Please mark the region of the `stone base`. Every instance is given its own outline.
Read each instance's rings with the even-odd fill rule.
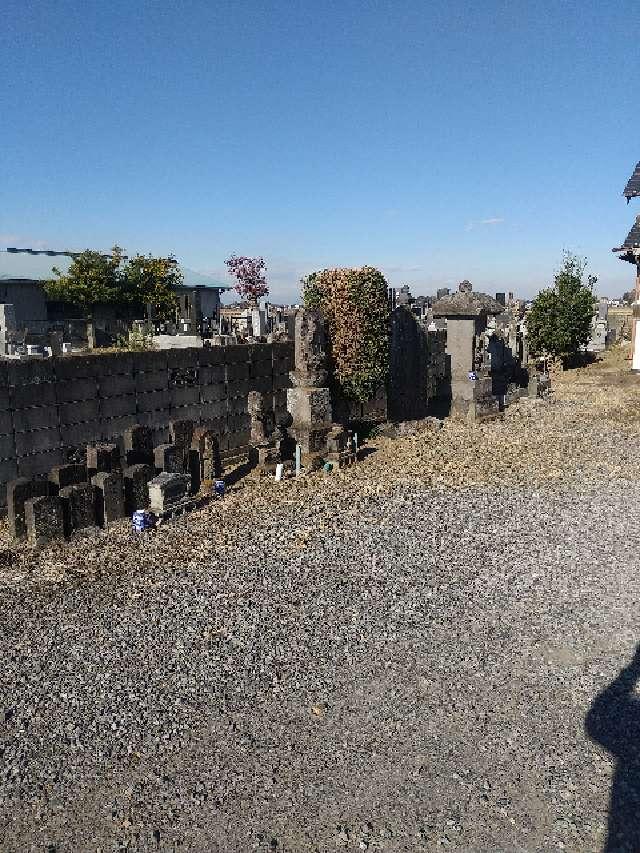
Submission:
[[[304,425],[294,424],[293,431],[297,444],[300,445],[302,456],[318,454],[324,454],[327,450],[327,438],[332,428],[331,424],[320,428],[308,425]]]
[[[326,461],[331,462],[334,468],[339,469],[355,464],[357,460],[356,454],[350,450],[343,450],[345,451],[333,452],[329,452],[326,456]]]
[[[249,461],[253,468],[253,473],[259,476],[271,475],[275,474],[276,466],[282,461],[277,448],[274,443],[270,443],[251,447],[249,453]]]
[[[475,422],[492,420],[504,417],[498,401],[495,397],[488,397],[483,399],[477,400],[470,403],[467,413],[466,419],[470,422]]]
[[[294,426],[302,424],[312,427],[323,426],[332,422],[331,398],[329,389],[322,387],[295,387],[287,389],[287,410],[291,414]]]

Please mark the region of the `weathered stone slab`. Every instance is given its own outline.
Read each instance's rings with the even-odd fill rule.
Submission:
[[[38,497],[48,496],[54,488],[47,480],[35,480],[24,478],[20,478],[9,482],[7,489],[7,508],[10,533],[17,540],[23,540],[27,538],[27,529],[25,515],[25,504],[28,500]]]
[[[201,481],[211,481],[221,476],[222,472],[222,467],[219,443],[218,439],[214,432],[206,428],[202,427],[195,430],[192,441],[192,449],[197,450],[200,458],[200,477]]]
[[[66,534],[70,535],[72,531],[85,529],[96,525],[96,498],[94,484],[86,482],[68,486],[59,490],[59,495],[63,504]]]
[[[49,473],[49,481],[55,485],[59,490],[73,485],[87,482],[87,465],[73,463],[53,467]]]
[[[116,444],[106,443],[100,443],[87,446],[87,469],[90,477],[100,472],[108,472],[116,470],[121,467],[121,456],[119,448]]]
[[[192,447],[188,452],[188,472],[190,479],[190,491],[192,495],[196,495],[200,491],[201,481],[201,475],[202,465],[199,451]]]
[[[34,545],[43,545],[53,540],[64,538],[65,532],[64,509],[63,500],[58,496],[49,495],[29,499],[25,505],[26,536],[29,542]]]
[[[310,387],[321,387],[326,384],[328,373],[326,365],[327,359],[327,347],[324,320],[320,311],[304,309],[297,312],[295,319],[295,370],[291,378],[295,385]]]
[[[188,495],[191,482],[190,476],[178,473],[163,473],[151,480],[148,485],[150,507],[152,511],[162,513],[184,500]]]
[[[264,394],[258,391],[251,391],[248,395],[248,412],[251,418],[251,444],[261,444],[270,439],[275,429],[275,417],[272,406],[267,404]]]
[[[311,428],[304,425],[294,426],[296,442],[300,447],[303,455],[308,455],[323,454],[326,450],[326,441],[331,428],[330,426],[319,428]]]
[[[125,468],[123,472],[125,488],[125,510],[127,515],[131,515],[135,510],[148,508],[149,504],[149,494],[148,483],[154,476],[154,470],[151,465],[137,464]]]
[[[104,471],[95,474],[91,482],[95,488],[96,522],[103,527],[125,516],[124,481],[122,470]]]
[[[156,471],[167,473],[181,473],[178,462],[178,452],[175,444],[164,444],[154,448],[154,463]]]
[[[127,465],[131,466],[140,464],[153,465],[153,434],[149,427],[138,424],[128,428],[124,432],[124,448]]]
[[[172,442],[176,447],[176,456],[181,473],[189,471],[189,452],[192,442],[194,430],[194,420],[186,419],[170,421],[169,426],[170,437]]]
[[[330,425],[332,421],[332,413],[330,392],[328,388],[310,387],[295,387],[287,390],[287,408],[292,417],[295,429],[300,425],[316,426]]]

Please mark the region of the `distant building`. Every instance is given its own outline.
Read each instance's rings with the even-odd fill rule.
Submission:
[[[39,280],[24,278],[14,278],[12,279],[0,279],[0,303],[13,305],[13,312],[16,324],[22,326],[32,322],[47,322],[46,296],[44,290],[44,282]]]
[[[465,279],[458,285],[458,291],[461,293],[468,293],[472,292],[472,285],[469,280]]]
[[[438,288],[436,297],[438,300],[442,298],[450,295],[450,289],[446,287]]]
[[[397,291],[396,296],[396,305],[403,305],[407,306],[413,303],[414,300],[411,294],[410,289],[408,285],[404,285]]]
[[[507,305],[506,304],[506,296],[504,292],[497,292],[495,295],[495,300],[503,306]]]

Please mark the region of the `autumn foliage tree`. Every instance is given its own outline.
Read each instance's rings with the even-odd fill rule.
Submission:
[[[332,373],[346,398],[364,402],[372,398],[380,386],[386,382],[389,365],[389,336],[390,324],[387,282],[379,271],[372,267],[327,269],[310,274],[302,280],[305,307],[320,309],[327,321]]]
[[[597,278],[591,275],[583,282],[586,265],[586,261],[570,253],[565,253],[562,266],[556,275],[553,287],[541,291],[536,298],[527,317],[527,335],[530,351],[535,355],[546,354],[556,358],[561,358],[565,364],[571,361],[590,341],[595,299],[593,291]]]
[[[236,279],[235,289],[243,299],[247,299],[252,304],[257,304],[260,299],[269,293],[265,275],[266,265],[262,257],[253,258],[233,255],[225,262],[230,274]]]

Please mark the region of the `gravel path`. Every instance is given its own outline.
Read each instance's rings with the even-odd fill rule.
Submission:
[[[585,716],[598,693],[630,662],[640,635],[638,622],[640,526],[633,524],[640,499],[639,388],[600,366],[560,384],[552,402],[512,406],[504,422],[474,428],[448,423],[443,430],[373,443],[377,452],[348,472],[293,483],[249,485],[182,521],[136,540],[125,523],[103,536],[40,552],[0,550],[0,796],[0,850],[5,851],[306,851],[598,851],[605,843],[615,751],[620,755],[614,805],[615,825],[630,850],[640,850],[640,810],[634,810],[638,764],[631,745],[640,738],[640,719],[620,710],[623,687],[603,696],[589,718],[589,733],[608,747],[594,744],[585,733]],[[609,719],[624,721],[614,732]]]

